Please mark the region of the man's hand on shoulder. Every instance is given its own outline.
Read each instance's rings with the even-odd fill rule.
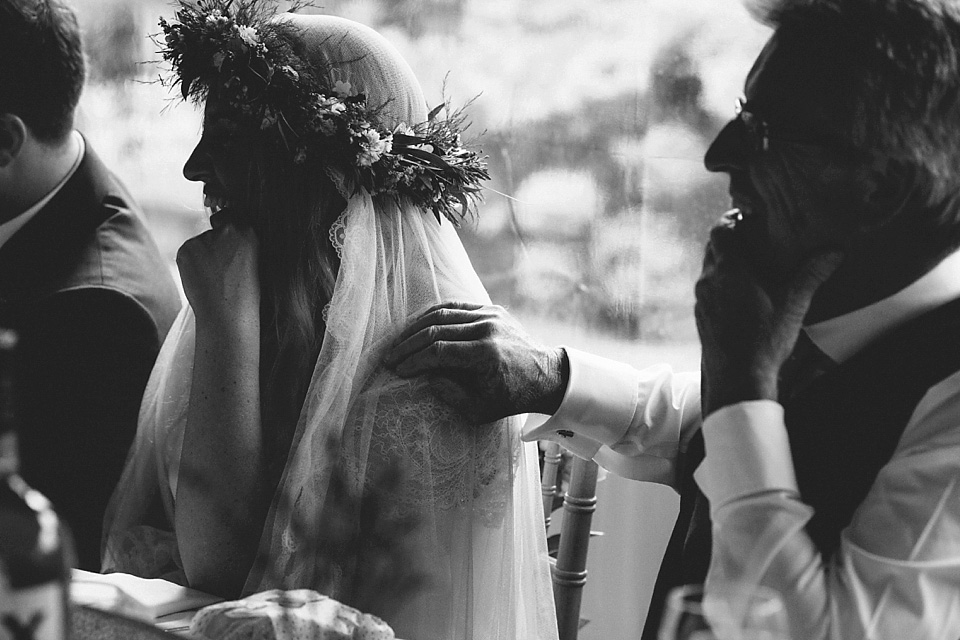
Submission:
[[[431,307],[403,330],[385,356],[385,365],[404,377],[426,375],[437,395],[481,424],[512,415],[531,412],[553,414],[562,400],[569,375],[566,355],[562,348],[551,348],[536,342],[508,312],[499,306],[448,302]]]

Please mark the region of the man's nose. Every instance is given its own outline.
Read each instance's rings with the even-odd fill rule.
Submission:
[[[713,172],[731,172],[745,169],[751,153],[746,137],[738,120],[731,120],[718,134],[706,152],[704,159],[704,164],[707,170]]]
[[[212,174],[212,167],[205,140],[201,136],[200,140],[185,163],[183,169],[183,175],[188,180],[202,182]]]

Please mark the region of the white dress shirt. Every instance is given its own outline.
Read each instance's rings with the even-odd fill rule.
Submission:
[[[53,189],[37,202],[32,205],[26,210],[0,225],[0,248],[45,206],[60,190],[73,175],[79,166],[85,151],[85,141],[79,132],[73,130],[72,135],[76,142],[77,154],[71,167],[63,178],[55,185]]]
[[[960,375],[959,371],[929,389],[915,409],[889,462],[884,466],[842,535],[839,551],[826,563],[804,530],[813,510],[799,496],[781,405],[772,401],[753,401],[725,407],[702,421],[707,455],[694,477],[710,501],[714,543],[707,587],[729,580],[761,583],[783,594],[795,640],[880,638],[956,640],[960,635]],[[568,391],[558,412],[538,428],[526,430],[525,439],[550,438],[624,476],[675,485],[674,466],[670,460],[699,425],[699,375],[673,374],[665,365],[640,371],[568,349],[571,373]],[[864,309],[806,328],[808,336],[836,362],[844,361],[883,333],[960,295],[960,251],[902,291]],[[599,428],[594,421],[608,421]]]

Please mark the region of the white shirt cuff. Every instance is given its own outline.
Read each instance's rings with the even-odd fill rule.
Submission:
[[[639,372],[631,366],[574,349],[566,348],[569,365],[569,381],[561,404],[554,416],[536,426],[524,427],[521,438],[526,441],[545,439],[557,441],[572,452],[587,459],[592,459],[601,445],[612,445],[623,439],[634,417],[638,398]]]
[[[711,514],[730,502],[749,495],[778,490],[797,492],[797,483],[781,404],[768,400],[757,400],[727,406],[711,414],[705,419],[702,428],[707,455],[693,476],[710,502]]]

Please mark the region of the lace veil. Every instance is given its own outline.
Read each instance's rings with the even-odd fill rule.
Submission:
[[[554,640],[557,634],[542,518],[535,444],[520,442],[518,417],[477,427],[433,397],[424,381],[399,379],[381,366],[382,353],[406,322],[429,306],[443,300],[489,301],[450,221],[439,223],[431,213],[382,197],[350,192],[346,209],[330,232],[341,263],[333,296],[325,312],[326,333],[300,416],[287,462],[262,534],[259,559],[245,581],[247,594],[272,588],[313,588],[385,616],[400,637],[412,640]],[[164,344],[145,393],[136,440],[107,515],[103,569],[183,580],[172,526],[177,473],[189,398],[194,339],[192,311],[184,309]],[[389,126],[426,120],[426,104],[417,80],[397,51],[372,29],[332,16],[286,16],[299,27],[312,55],[332,65],[355,90],[365,92],[371,105],[384,104],[381,116]]]

